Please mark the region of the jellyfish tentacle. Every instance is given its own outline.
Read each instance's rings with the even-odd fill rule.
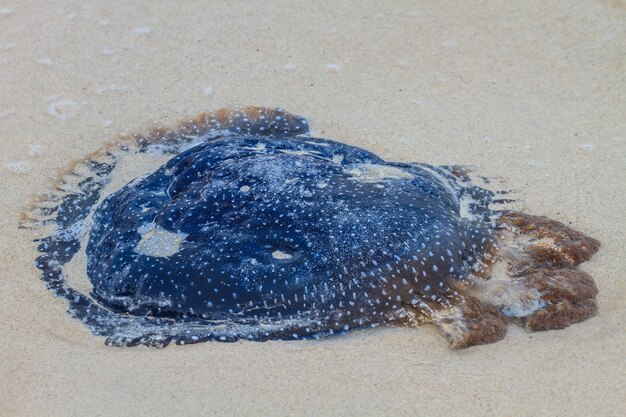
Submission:
[[[417,325],[427,324],[434,325],[448,341],[452,349],[461,349],[476,345],[494,343],[505,337],[507,329],[507,320],[497,308],[474,297],[464,295],[457,304],[445,307],[425,300],[413,306],[406,306],[407,310],[412,314]]]
[[[536,331],[565,328],[572,324],[588,319],[597,313],[596,297],[598,290],[592,277],[578,268],[579,264],[590,259],[592,255],[598,251],[600,244],[597,240],[576,231],[557,221],[538,216],[533,216],[517,212],[507,212],[499,218],[501,248],[497,256],[506,262],[507,273],[512,278],[507,282],[498,281],[482,285],[482,299],[499,306],[506,316],[519,320],[528,331]]]
[[[562,268],[554,270],[538,270],[528,274],[524,278],[524,284],[529,288],[535,289],[541,293],[541,298],[545,303],[544,307],[523,318],[522,322],[527,331],[538,331],[565,328],[572,324],[583,321],[597,314],[597,305],[595,299],[598,291],[593,279],[590,275],[576,268]]]
[[[501,239],[509,249],[504,257],[508,264],[508,272],[513,276],[520,276],[536,269],[551,269],[567,267],[575,267],[583,262],[588,261],[600,248],[599,241],[573,229],[560,222],[541,216],[535,216],[513,211],[507,211],[497,221],[500,227]]]

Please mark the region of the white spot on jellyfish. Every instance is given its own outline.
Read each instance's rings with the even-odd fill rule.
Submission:
[[[179,252],[181,243],[185,240],[188,235],[181,232],[171,232],[160,227],[152,223],[140,226],[137,230],[141,235],[141,240],[134,249],[136,253],[148,256],[157,257],[169,257]]]
[[[210,97],[213,95],[214,91],[212,86],[206,86],[202,91],[202,92],[205,96]]]
[[[146,27],[138,27],[134,30],[136,34],[143,35],[147,35],[153,32],[152,31],[150,28]]]
[[[246,193],[246,192],[250,191],[250,187],[246,185],[242,186],[241,186],[239,190],[242,192]]]
[[[364,182],[378,182],[387,179],[413,179],[414,177],[412,174],[400,168],[386,165],[380,165],[367,163],[365,164],[360,164],[352,165],[350,170],[345,171],[352,176],[352,179]]]
[[[289,254],[281,251],[279,250],[275,250],[277,251],[272,252],[272,257],[276,259],[285,260],[283,259],[288,259],[292,258],[292,255]]]
[[[335,154],[337,155],[333,155],[332,160],[332,162],[339,165],[343,162],[344,158],[344,156],[340,154]]]

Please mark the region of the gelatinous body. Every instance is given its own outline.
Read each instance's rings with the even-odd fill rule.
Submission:
[[[474,185],[461,168],[386,162],[370,152],[329,140],[310,137],[306,120],[279,110],[251,108],[202,115],[173,131],[133,137],[116,149],[103,151],[85,164],[89,172],[81,174],[75,188],[42,210],[59,229],[41,242],[38,264],[51,288],[70,301],[70,311],[114,345],[184,343],[208,340],[258,340],[315,337],[379,324],[436,324],[456,348],[496,341],[504,336],[508,320],[521,321],[529,331],[560,328],[594,315],[596,289],[592,278],[575,267],[596,252],[600,243],[553,221],[520,213],[491,210],[495,194]],[[156,149],[176,155],[153,172],[136,179],[107,196],[99,195],[115,171],[115,152],[145,152]],[[86,241],[87,275],[92,286],[90,297],[75,290],[63,280],[63,267],[84,245],[79,234],[70,232],[87,224],[89,229]],[[507,265],[507,273],[495,274],[497,264]]]

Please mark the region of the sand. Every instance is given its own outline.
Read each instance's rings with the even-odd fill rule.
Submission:
[[[0,414],[6,416],[147,415],[625,415],[625,309],[626,156],[625,5],[619,1],[439,2],[179,2],[93,2],[3,0],[0,4],[0,220]],[[316,133],[371,150],[391,160],[474,165],[498,187],[515,189],[515,208],[557,219],[601,240],[603,248],[584,268],[595,277],[600,290],[598,316],[564,330],[530,334],[511,325],[507,339],[495,344],[453,352],[433,329],[374,329],[318,341],[217,344],[212,343],[164,348],[110,348],[65,312],[66,304],[46,290],[35,267],[32,232],[18,229],[19,214],[35,192],[46,190],[55,171],[121,133],[173,122],[201,111],[239,104],[280,106],[309,118]]]

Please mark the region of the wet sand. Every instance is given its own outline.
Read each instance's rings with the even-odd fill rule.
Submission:
[[[553,2],[347,3],[256,2],[252,3],[150,2],[143,6],[101,1],[87,3],[4,0],[0,5],[0,195],[2,235],[0,239],[0,415],[356,415],[623,415],[625,411],[625,308],[626,156],[625,10],[623,3],[607,1]],[[316,341],[212,343],[164,348],[110,348],[65,312],[66,304],[46,290],[34,265],[36,254],[31,231],[18,229],[19,216],[35,192],[46,190],[56,171],[122,133],[175,122],[203,111],[240,104],[280,106],[309,118],[316,133],[376,152],[389,160],[474,165],[499,188],[516,190],[514,208],[557,219],[601,240],[603,248],[583,269],[593,275],[600,289],[598,316],[564,330],[530,334],[512,325],[503,342],[453,352],[433,329],[374,329]]]

